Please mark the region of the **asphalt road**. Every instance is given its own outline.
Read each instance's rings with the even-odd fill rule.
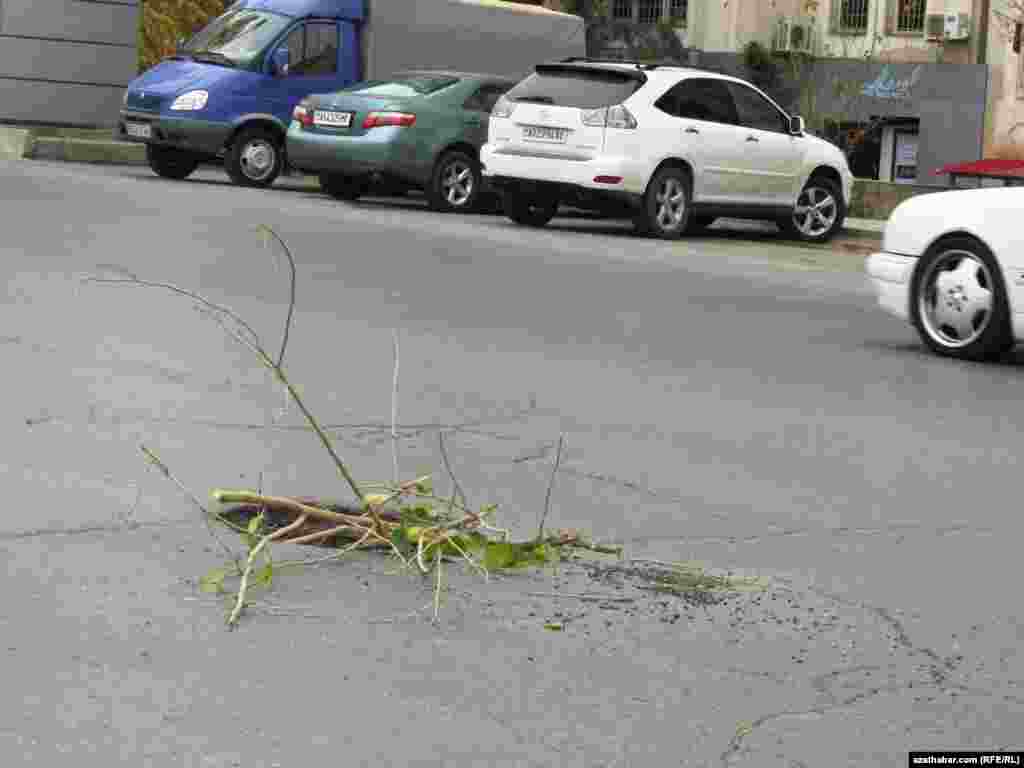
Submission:
[[[718,234],[673,244],[637,239],[621,224],[566,217],[541,232],[518,228],[499,217],[430,215],[417,200],[341,204],[285,183],[271,191],[235,190],[215,172],[181,184],[157,180],[141,169],[0,163],[0,266],[7,292],[0,311],[4,398],[0,399],[0,556],[5,572],[0,628],[0,765],[105,766],[485,765],[490,766],[903,766],[909,749],[1020,749],[1024,712],[1021,605],[1015,576],[1024,526],[1019,508],[1022,356],[988,367],[926,356],[910,329],[875,310],[857,255],[791,247],[770,235]],[[474,503],[499,502],[502,521],[524,536],[535,531],[559,434],[567,445],[548,522],[626,543],[630,557],[693,561],[766,579],[769,589],[706,608],[620,586],[635,602],[608,604],[530,596],[542,592],[610,592],[575,569],[483,582],[472,574],[455,576],[437,627],[428,622],[430,589],[371,556],[285,574],[235,633],[224,630],[224,605],[197,590],[196,579],[220,561],[205,527],[181,493],[142,460],[139,442],[155,450],[191,490],[258,485],[277,494],[345,495],[326,457],[254,361],[186,300],[152,289],[82,283],[111,263],[140,277],[191,288],[237,309],[276,350],[287,305],[287,273],[254,229],[269,224],[289,243],[298,265],[297,310],[285,364],[362,479],[389,478],[392,330],[400,330],[400,460],[404,476],[431,470],[446,489],[436,435],[442,428],[461,484]]]

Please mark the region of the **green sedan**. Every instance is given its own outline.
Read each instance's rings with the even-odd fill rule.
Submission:
[[[402,73],[385,80],[361,82],[335,93],[310,95],[296,106],[287,136],[286,149],[289,166],[319,176],[322,189],[334,197],[352,201],[370,192],[372,183],[382,181],[388,189],[423,189],[435,211],[469,211],[479,208],[492,195],[484,189],[478,158],[479,149],[487,140],[489,113],[499,97],[516,85],[516,81],[498,76],[427,70]]]

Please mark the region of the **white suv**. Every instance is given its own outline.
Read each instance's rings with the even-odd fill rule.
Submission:
[[[639,231],[668,239],[707,227],[718,217],[774,220],[788,234],[803,241],[824,242],[842,228],[854,181],[843,153],[833,145],[804,133],[803,119],[790,116],[762,92],[741,79],[693,68],[569,58],[562,62],[538,65],[534,72],[501,98],[490,115],[488,141],[479,154],[485,179],[503,194],[506,214],[518,223],[540,227],[552,220],[560,204],[633,217]]]

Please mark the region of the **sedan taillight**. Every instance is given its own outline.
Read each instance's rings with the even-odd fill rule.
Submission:
[[[392,112],[370,112],[366,117],[363,123],[363,128],[368,129],[387,126],[400,127],[408,127],[414,125],[416,118],[415,114]]]
[[[305,105],[299,103],[293,111],[293,118],[305,127],[311,127],[314,123],[312,110]]]

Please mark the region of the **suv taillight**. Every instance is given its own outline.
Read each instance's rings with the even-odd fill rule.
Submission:
[[[511,117],[515,105],[503,95],[497,101],[491,111],[491,117],[498,118],[507,118]]]
[[[636,129],[638,124],[635,118],[625,106],[621,105],[585,111],[582,116],[583,124],[592,127],[605,127],[621,129]]]
[[[365,119],[363,123],[363,128],[368,129],[376,127],[391,126],[395,126],[408,127],[414,125],[416,118],[415,114],[392,112],[370,112]]]
[[[303,104],[298,104],[293,111],[293,118],[305,127],[309,127],[313,125],[313,111]]]

